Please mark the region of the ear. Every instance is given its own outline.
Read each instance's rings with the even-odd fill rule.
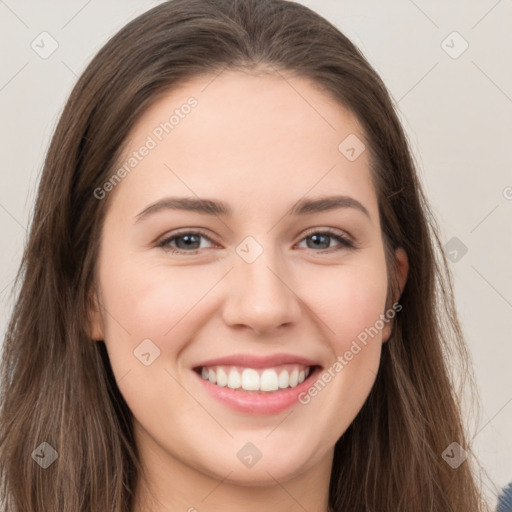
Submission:
[[[88,312],[88,317],[87,334],[91,340],[99,341],[104,339],[104,327],[103,318],[101,312],[100,303],[97,291],[92,289],[88,297],[88,303],[89,307]]]
[[[399,289],[395,292],[396,294],[393,300],[393,304],[398,302],[406,283],[408,274],[409,267],[407,254],[403,248],[400,247],[395,250],[395,259],[396,277]],[[382,331],[382,342],[387,342],[391,334],[394,321],[390,319],[385,325]]]

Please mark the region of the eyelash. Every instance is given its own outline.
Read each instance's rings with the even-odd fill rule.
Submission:
[[[329,229],[319,230],[311,231],[304,236],[301,240],[301,242],[305,239],[310,237],[315,234],[326,235],[337,240],[342,246],[338,248],[331,248],[318,251],[313,251],[318,253],[335,252],[344,249],[357,249],[357,244],[354,242],[334,231]],[[185,231],[172,235],[157,243],[157,247],[163,248],[165,250],[172,253],[185,254],[196,254],[202,249],[189,250],[191,251],[176,249],[168,246],[169,243],[179,238],[189,235],[199,235],[207,239],[211,242],[214,243],[210,237],[200,230],[196,230],[192,231]]]

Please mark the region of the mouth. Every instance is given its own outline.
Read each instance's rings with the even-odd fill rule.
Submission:
[[[294,363],[262,368],[256,368],[228,365],[197,366],[193,369],[203,380],[216,387],[229,389],[244,394],[255,394],[260,395],[277,394],[286,390],[296,388],[305,382],[311,380],[313,375],[318,373],[321,369],[321,365],[307,365]]]

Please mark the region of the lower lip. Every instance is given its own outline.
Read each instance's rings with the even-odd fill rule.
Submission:
[[[298,395],[307,390],[316,379],[322,368],[316,366],[312,373],[300,384],[293,388],[287,388],[270,393],[250,393],[240,389],[236,390],[226,387],[222,387],[212,383],[204,379],[195,371],[193,372],[201,382],[207,392],[213,397],[232,409],[249,414],[257,415],[268,414],[275,414],[285,410],[295,404],[299,402]]]

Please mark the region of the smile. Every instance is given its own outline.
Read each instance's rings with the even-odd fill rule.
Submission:
[[[307,366],[297,363],[260,368],[254,368],[241,366],[217,365],[195,367],[192,372],[197,378],[198,382],[208,396],[232,410],[248,415],[267,415],[278,414],[293,406],[300,405],[299,396],[306,391],[319,376],[322,370],[320,365]]]
[[[221,365],[208,367],[201,367],[196,370],[201,376],[205,380],[220,387],[227,387],[234,390],[264,392],[275,392],[281,389],[294,388],[303,382],[310,374],[313,367],[300,364],[286,364],[277,367],[263,368],[254,369],[254,368]]]

